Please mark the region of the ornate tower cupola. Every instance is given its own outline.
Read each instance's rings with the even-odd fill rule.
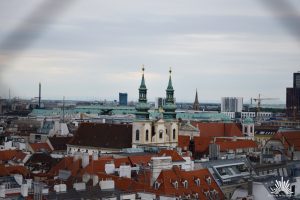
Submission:
[[[142,71],[142,77],[141,84],[139,88],[139,99],[137,104],[136,107],[137,112],[136,113],[136,118],[139,119],[149,119],[149,115],[148,111],[150,107],[150,106],[147,102],[147,89],[145,83],[144,72],[145,70],[143,66]]]
[[[200,110],[200,104],[198,100],[198,96],[197,89],[196,90],[195,100],[193,106],[193,110]]]
[[[169,77],[169,81],[168,86],[166,90],[166,99],[164,107],[164,111],[163,115],[164,119],[176,119],[176,113],[175,111],[177,107],[176,107],[174,99],[174,90],[172,84],[171,74],[172,72],[170,68],[169,73],[170,73]]]

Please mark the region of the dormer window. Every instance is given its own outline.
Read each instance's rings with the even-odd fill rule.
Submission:
[[[200,186],[200,179],[198,178],[196,179],[195,180],[195,184],[198,186]]]
[[[209,186],[210,184],[211,186],[211,177],[208,177],[206,180]]]
[[[178,181],[175,181],[172,183],[174,187],[175,188],[177,189],[178,187]]]
[[[205,191],[207,192],[204,192],[204,195],[207,197],[209,197],[210,192],[209,191]]]
[[[193,195],[195,199],[198,199],[199,195],[198,193],[194,193]]]
[[[184,187],[184,188],[188,188],[188,181],[186,180],[185,179],[182,183]]]
[[[160,185],[161,184],[157,181],[155,181],[154,184],[154,189],[157,189],[155,190],[159,189]]]

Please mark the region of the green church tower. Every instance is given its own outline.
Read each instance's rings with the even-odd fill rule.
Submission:
[[[166,90],[166,98],[165,105],[163,107],[164,111],[163,116],[164,119],[176,119],[176,113],[175,111],[177,107],[176,107],[174,99],[174,90],[172,84],[172,80],[171,75],[172,71],[170,68],[169,73],[170,73],[169,77],[169,81],[168,86]]]
[[[144,120],[148,120],[149,118],[149,114],[148,110],[150,109],[150,105],[147,102],[147,89],[145,83],[144,72],[145,70],[143,66],[142,71],[142,77],[141,84],[139,88],[139,99],[137,104],[136,107],[137,112],[136,113],[136,119]]]

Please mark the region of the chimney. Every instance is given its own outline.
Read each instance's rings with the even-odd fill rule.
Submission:
[[[167,157],[152,157],[151,160],[151,177],[150,181],[151,186],[152,186],[158,177],[162,170],[167,169],[172,169],[172,158],[169,156],[165,156]]]
[[[82,160],[82,168],[84,168],[89,165],[89,154],[87,153],[83,153]]]
[[[253,181],[251,177],[248,181],[248,196],[252,196],[253,194]]]

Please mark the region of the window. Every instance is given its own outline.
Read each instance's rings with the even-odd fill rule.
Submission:
[[[173,140],[177,139],[176,138],[176,131],[177,130],[173,129]]]
[[[154,187],[155,189],[159,189],[160,183],[156,181],[155,180]]]
[[[139,130],[136,130],[136,137],[135,137],[137,142],[138,140],[139,142],[139,135],[140,137]]]
[[[161,129],[159,132],[159,138],[162,139],[163,137],[163,131]]]
[[[186,180],[185,179],[182,183],[184,187],[184,188],[188,188],[188,181]]]
[[[196,181],[195,182],[197,186],[200,186],[200,179],[198,178],[194,180]]]
[[[149,132],[147,128],[146,133],[146,137],[145,135],[146,139],[144,140],[148,141],[149,139]]]
[[[211,177],[208,177],[206,180],[209,186],[210,184],[211,186]]]
[[[250,133],[253,133],[253,127],[251,125],[250,129]]]
[[[247,131],[247,126],[244,127],[244,132],[247,133],[248,129]]]
[[[178,187],[178,181],[175,181],[172,183],[174,187],[175,188],[177,189]]]

